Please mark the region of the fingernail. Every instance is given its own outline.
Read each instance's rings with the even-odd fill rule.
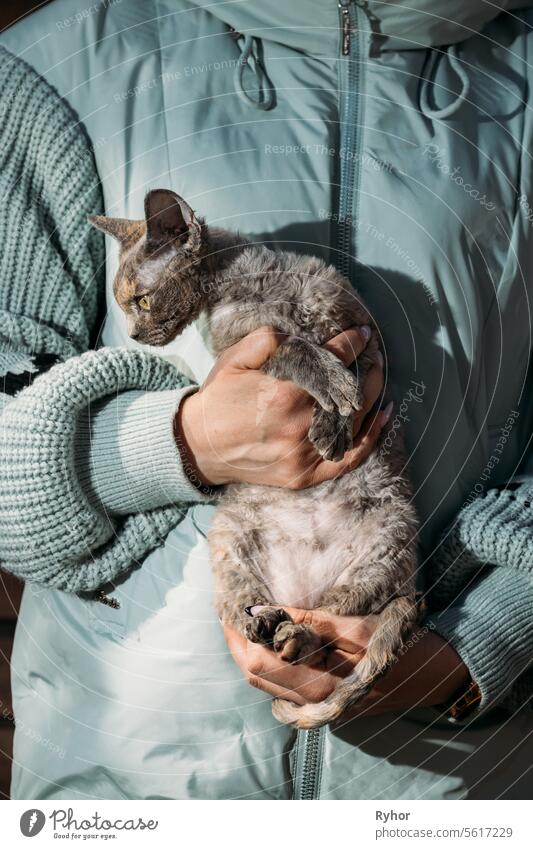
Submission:
[[[378,351],[376,355],[377,362],[381,369],[385,368],[384,367],[384,359],[383,355],[381,351]]]
[[[391,400],[384,409],[382,413],[382,428],[388,422],[391,416],[394,404]]]
[[[371,329],[368,325],[364,325],[359,328],[361,334],[367,343],[371,336]]]

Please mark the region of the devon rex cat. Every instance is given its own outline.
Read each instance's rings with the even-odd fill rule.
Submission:
[[[301,706],[276,698],[272,713],[281,721],[302,728],[314,728],[339,718],[345,709],[363,696],[392,662],[415,623],[416,518],[401,451],[394,443],[389,453],[377,449],[357,470],[313,488],[297,491],[254,485],[229,485],[222,494],[209,538],[216,588],[216,604],[223,623],[238,627],[250,640],[270,645],[286,661],[320,663],[324,651],[319,637],[306,626],[295,624],[277,604],[326,609],[338,615],[379,614],[379,621],[363,659],[324,702]],[[181,197],[169,190],[153,190],[145,198],[145,220],[136,221],[95,216],[91,223],[120,241],[120,263],[114,284],[115,297],[127,316],[130,336],[153,347],[168,344],[204,310],[208,318],[213,348],[216,355],[261,325],[271,325],[289,336],[263,368],[266,373],[299,385],[316,400],[309,438],[323,458],[340,459],[351,446],[353,414],[362,406],[358,378],[321,344],[351,325],[371,325],[370,317],[348,280],[318,258],[270,250],[222,229],[208,227]],[[376,329],[357,365],[360,374],[370,366],[378,350]],[[254,605],[266,605],[253,617],[246,610]]]

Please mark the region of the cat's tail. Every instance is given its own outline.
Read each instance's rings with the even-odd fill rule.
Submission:
[[[357,694],[353,701],[339,693],[342,686],[338,687],[332,695],[322,702],[309,704],[302,706],[279,698],[274,700],[272,704],[272,712],[275,718],[280,722],[294,726],[299,729],[306,730],[314,729],[335,721],[340,718],[349,705],[353,704],[369,691],[373,687],[373,682],[364,688],[358,689]]]
[[[411,632],[417,620],[418,612],[414,597],[403,596],[394,599],[384,608],[380,615],[380,620],[369,643],[364,657],[356,666],[351,675],[344,679],[324,701],[301,706],[283,699],[275,699],[272,706],[273,714],[278,721],[295,726],[300,729],[313,729],[339,719],[346,710],[355,704],[372,689],[378,678],[382,676],[396,659],[405,639]]]

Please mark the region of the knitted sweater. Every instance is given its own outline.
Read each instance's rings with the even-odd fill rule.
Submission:
[[[451,642],[472,672],[482,692],[482,705],[485,709],[501,701],[514,711],[526,706],[533,707],[533,478],[530,474],[512,481],[505,489],[494,489],[477,498],[462,509],[435,549],[428,571],[428,598],[430,607],[438,612],[429,617],[428,624]]]
[[[0,182],[2,197],[0,208],[0,282],[0,350],[6,365],[8,353],[49,354],[62,359],[85,351],[90,343],[89,333],[95,322],[98,302],[103,290],[104,245],[102,236],[87,224],[86,213],[102,209],[102,196],[89,141],[72,110],[63,103],[53,89],[23,61],[0,46]]]
[[[87,228],[86,214],[102,211],[101,194],[89,141],[72,111],[32,69],[0,47],[0,166],[7,202],[0,207],[0,229],[3,239],[0,285],[0,369],[12,393],[55,359],[63,360],[9,400],[0,417],[0,564],[23,578],[70,591],[95,589],[135,566],[181,521],[188,503],[208,500],[184,474],[171,429],[179,401],[195,388],[159,357],[142,352],[105,349],[85,353],[94,330],[98,304],[103,302],[103,248],[100,234]],[[483,691],[482,710],[503,701],[517,678],[527,688],[532,683],[522,673],[530,659],[533,616],[531,576],[524,559],[499,545],[500,536],[516,539],[516,524],[530,514],[524,500],[519,510],[488,509],[497,496],[492,494],[464,509],[434,558],[430,580],[434,605],[440,608],[429,623],[456,647]],[[531,530],[526,520],[520,527],[521,551],[526,554]]]
[[[139,352],[106,349],[77,356],[87,349],[104,293],[104,238],[87,223],[87,214],[103,211],[101,190],[89,141],[72,110],[30,66],[0,46],[0,171],[5,200],[0,206],[0,373],[6,390],[12,392],[57,360],[68,360],[40,376],[13,400],[4,393],[0,446],[0,565],[22,578],[70,591],[93,590],[140,562],[184,516],[183,503],[205,499],[185,477],[173,439],[172,421],[188,381],[160,357]],[[102,502],[98,470],[103,466],[105,483]],[[97,402],[106,397],[107,419]],[[142,390],[143,404],[135,404],[138,393],[129,390]]]

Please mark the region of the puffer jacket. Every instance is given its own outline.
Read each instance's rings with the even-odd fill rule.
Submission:
[[[114,0],[89,6],[80,0],[57,0],[3,34],[1,43],[30,62],[77,111],[92,140],[108,214],[139,218],[144,192],[161,184],[181,192],[207,219],[278,247],[323,255],[352,278],[384,334],[389,382],[405,425],[417,506],[421,517],[421,576],[437,534],[471,495],[512,414],[505,450],[491,471],[493,487],[512,476],[532,428],[529,364],[533,259],[529,245],[532,211],[531,11],[499,12],[532,4],[417,0],[411,4],[314,0],[233,3],[177,0]],[[452,745],[456,730],[408,717],[366,720],[305,733],[278,725],[271,716],[268,698],[246,685],[229,656],[210,600],[211,579],[204,536],[214,508],[197,505],[157,549],[115,589],[119,610],[50,589],[26,590],[13,658],[13,688],[18,723],[13,792],[18,798],[437,798],[467,795],[479,745],[464,731],[465,760]],[[210,363],[200,324],[167,354],[201,381]],[[102,342],[134,346],[112,301],[110,285],[118,257],[108,245],[108,311]],[[502,753],[495,742],[490,755],[504,770]],[[449,743],[452,761],[439,759],[439,751]]]

